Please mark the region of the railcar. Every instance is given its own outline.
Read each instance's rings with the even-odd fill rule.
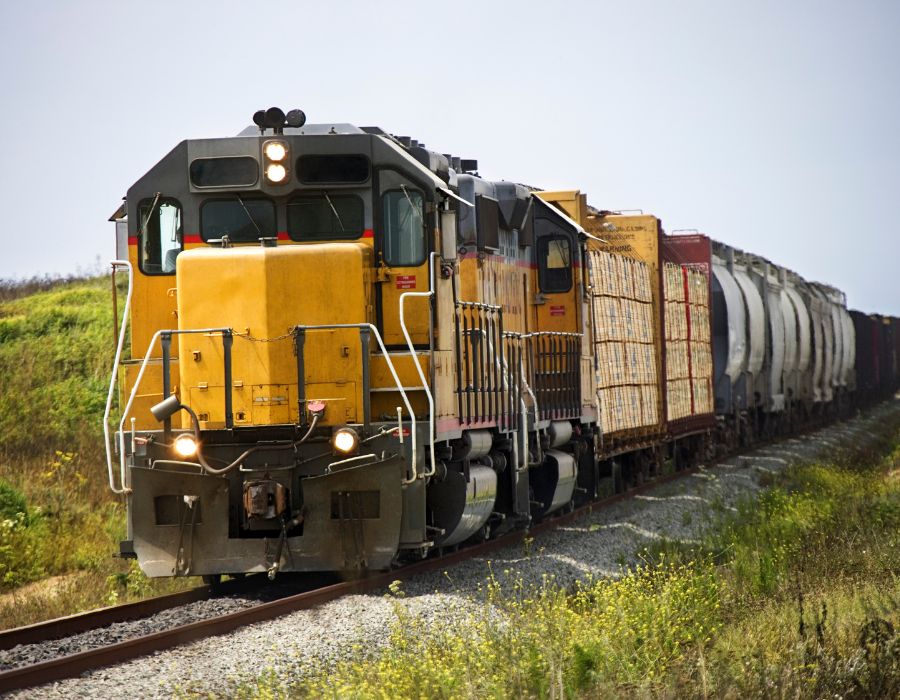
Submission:
[[[579,190],[549,191],[479,176],[477,162],[430,150],[416,140],[349,124],[308,125],[302,112],[271,109],[254,114],[254,125],[234,137],[183,141],[131,186],[114,217],[118,254],[113,269],[128,272],[129,284],[104,420],[110,487],[127,499],[128,534],[120,549],[150,576],[235,574],[249,572],[380,569],[517,528],[710,455],[716,441],[733,444],[791,428],[851,395],[861,321],[850,320],[842,293],[700,235],[667,236],[657,216],[597,210]],[[872,363],[896,352],[892,338],[864,346]],[[865,391],[878,394],[895,379],[865,376]]]

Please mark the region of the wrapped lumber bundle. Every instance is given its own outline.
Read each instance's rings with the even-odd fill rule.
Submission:
[[[593,352],[597,360],[596,382],[601,414],[601,426],[605,434],[614,434],[656,425],[660,422],[658,357],[655,346],[656,326],[653,308],[654,281],[650,268],[643,262],[624,256],[599,250],[589,252],[593,333]]]
[[[709,300],[709,279],[707,271],[666,261],[663,270],[667,404],[666,418],[671,421],[713,413],[712,380],[713,376]]]

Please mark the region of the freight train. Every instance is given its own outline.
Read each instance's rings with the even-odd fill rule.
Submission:
[[[128,534],[120,549],[150,576],[243,574],[249,572],[378,570],[507,532],[729,449],[828,419],[898,388],[899,319],[847,311],[844,293],[698,233],[667,236],[657,216],[592,208],[581,191],[553,191],[479,177],[477,162],[430,150],[414,139],[349,124],[307,124],[303,113],[272,108],[254,114],[254,125],[234,137],[183,141],[129,188],[114,220],[118,252],[113,271],[127,271],[129,281],[104,420],[110,487],[126,499]]]

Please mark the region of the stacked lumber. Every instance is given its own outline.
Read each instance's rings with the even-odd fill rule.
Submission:
[[[667,420],[672,421],[688,417],[712,413],[714,409],[714,400],[712,388],[713,374],[709,298],[709,278],[705,272],[687,266],[666,262],[663,269],[667,410]]]
[[[660,424],[660,408],[658,358],[656,347],[656,325],[653,310],[653,282],[650,269],[645,263],[620,255],[594,250],[589,254],[593,323],[593,351],[598,363],[596,375],[602,430],[607,435]]]

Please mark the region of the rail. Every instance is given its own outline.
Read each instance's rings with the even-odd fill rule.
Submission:
[[[506,357],[501,356],[502,368],[505,372],[506,389],[508,393],[510,416],[514,415],[518,407],[518,424],[514,425],[511,418],[508,426],[518,431],[518,437],[521,443],[521,448],[518,442],[513,442],[515,457],[516,467],[519,472],[527,470],[529,459],[527,445],[528,434],[527,409],[522,392],[523,383],[527,388],[527,382],[523,379],[521,334],[513,332],[505,332],[502,337],[506,340]],[[513,379],[513,371],[510,367],[515,367],[515,383]]]
[[[417,454],[416,417],[406,391],[401,382],[380,334],[374,325],[367,323],[357,324],[328,324],[308,326],[304,325],[294,326],[292,330],[297,354],[298,394],[298,402],[301,406],[305,399],[305,376],[303,348],[306,332],[317,330],[346,329],[359,329],[363,353],[362,359],[364,410],[364,423],[367,429],[370,420],[369,393],[369,380],[368,333],[372,334],[377,342],[403,402],[410,416],[411,428],[411,476],[402,482],[405,486],[414,482],[419,476],[417,470]],[[302,422],[303,410],[299,418]],[[402,429],[400,435],[402,441]]]
[[[125,340],[128,319],[133,291],[133,267],[129,261],[121,260],[112,260],[111,264],[114,276],[117,268],[126,268],[128,272],[128,288],[125,306],[124,306],[122,323],[119,332],[103,420],[103,426],[109,483],[111,490],[117,494],[125,493],[124,470],[122,473],[121,488],[116,488],[112,460],[112,452],[109,431],[109,420],[118,372],[118,368]]]
[[[503,330],[502,307],[478,302],[455,301],[454,317],[456,336],[456,386],[458,413],[461,422],[468,424],[499,421],[504,413],[501,396],[500,367],[496,360],[497,348],[503,354]]]
[[[119,439],[120,475],[123,491],[127,491],[126,483],[125,448],[125,436],[124,423],[130,413],[139,388],[157,341],[165,335],[171,340],[171,335],[194,334],[211,334],[222,333],[224,338],[226,333],[231,341],[232,329],[228,328],[209,328],[205,329],[176,330],[172,329],[156,331],[150,341],[128,400],[122,414],[118,431]],[[229,407],[231,392],[230,369],[230,343],[226,343],[226,411]],[[164,366],[164,373],[163,399],[168,397],[170,389],[168,362],[168,350],[164,348],[163,356]],[[166,430],[170,430],[170,423],[166,421]]]
[[[405,292],[400,295],[399,302],[399,320],[401,329],[426,395],[429,407],[429,446],[431,465],[431,470],[425,473],[426,478],[433,476],[436,472],[435,439],[435,411],[433,394],[424,374],[405,322],[405,302],[407,298],[433,298],[435,293],[434,284],[434,264],[437,253],[433,252],[429,256],[429,290],[425,292]],[[429,324],[433,323],[429,314]]]
[[[577,333],[549,332],[535,332],[522,336],[526,343],[526,353],[529,375],[532,379],[533,394],[539,401],[544,410],[540,415],[536,408],[536,419],[569,419],[578,417],[580,410],[579,394],[581,385],[580,378],[580,341],[583,334]]]

